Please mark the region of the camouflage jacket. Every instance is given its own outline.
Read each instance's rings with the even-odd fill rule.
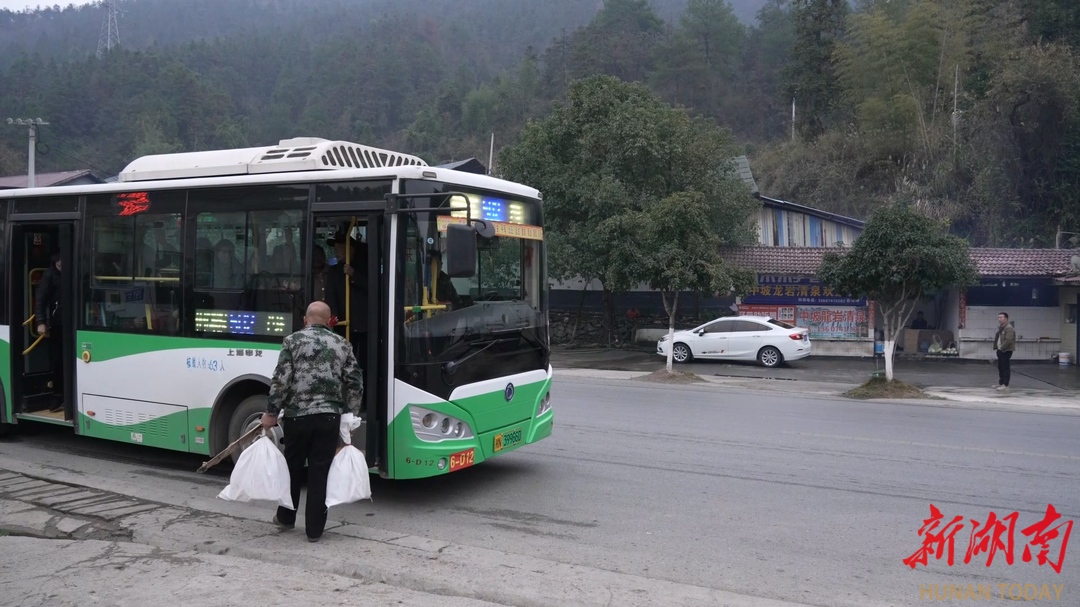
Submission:
[[[285,418],[319,414],[352,412],[358,415],[362,407],[363,391],[363,373],[358,364],[349,342],[322,325],[312,325],[290,335],[284,339],[272,381],[268,400],[267,413],[278,415],[283,409]]]

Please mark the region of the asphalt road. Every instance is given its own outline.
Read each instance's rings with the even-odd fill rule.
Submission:
[[[374,502],[335,508],[330,518],[471,545],[758,596],[832,607],[919,604],[920,586],[990,584],[997,598],[1000,584],[1064,585],[1059,604],[1080,604],[1080,556],[1067,552],[1061,573],[1023,561],[1024,529],[1041,519],[1049,502],[1068,520],[1080,519],[1080,415],[1010,412],[947,407],[801,399],[727,392],[715,386],[661,386],[636,382],[563,379],[553,393],[557,420],[552,438],[448,477],[412,482],[373,481]],[[45,429],[34,434],[0,442],[0,457],[26,460],[212,498],[227,482],[227,477],[193,475],[201,459],[88,440]],[[902,562],[922,545],[917,532],[929,514],[932,503],[947,517],[962,516],[966,526],[956,534],[954,566],[930,557],[929,566],[912,570]],[[989,569],[985,553],[964,564],[973,518],[983,522],[991,511],[1001,518],[1017,511],[1013,565],[1007,566],[1000,552]],[[1060,543],[1049,556],[1056,561]]]

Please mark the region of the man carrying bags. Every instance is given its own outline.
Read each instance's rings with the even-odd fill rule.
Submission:
[[[308,469],[308,491],[306,503],[305,526],[309,541],[318,541],[324,531],[327,518],[326,496],[327,478],[338,445],[340,415],[347,412],[360,414],[363,397],[363,373],[348,342],[328,327],[332,312],[325,302],[317,301],[309,305],[304,319],[305,327],[285,338],[271,384],[267,410],[261,421],[263,428],[271,428],[278,423],[278,415],[283,413],[283,429],[285,436],[285,455],[290,475],[292,500],[294,508],[299,506],[302,473],[306,461]],[[280,528],[289,529],[295,527],[296,511],[279,506],[274,521]]]

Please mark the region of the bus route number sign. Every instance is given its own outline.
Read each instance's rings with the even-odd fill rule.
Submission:
[[[451,472],[474,465],[475,450],[471,448],[470,449],[453,454],[450,456],[449,469]]]

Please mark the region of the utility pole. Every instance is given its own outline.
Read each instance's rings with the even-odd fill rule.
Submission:
[[[35,173],[35,164],[37,133],[37,126],[49,125],[49,123],[44,121],[40,117],[35,119],[28,118],[24,119],[19,118],[15,119],[11,118],[7,118],[7,124],[12,125],[27,126],[29,129],[28,168],[28,187],[32,188],[36,186]]]
[[[489,152],[489,161],[487,169],[487,174],[491,176],[492,172],[493,156],[494,140],[495,134],[492,132],[491,136]]]
[[[958,100],[958,63],[955,67],[954,86],[954,106],[952,115],[953,137],[953,159],[955,163],[957,148],[957,126],[959,121]]]
[[[795,141],[796,125],[795,127],[796,113],[796,103],[795,98],[793,95],[792,104],[791,132],[791,139],[793,143]]]

